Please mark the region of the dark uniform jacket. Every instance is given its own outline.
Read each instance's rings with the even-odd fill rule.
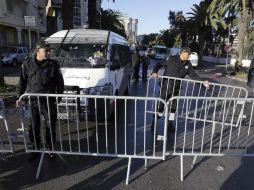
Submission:
[[[43,61],[39,61],[34,57],[32,58],[27,60],[22,64],[20,74],[20,79],[19,83],[17,87],[17,98],[18,98],[23,94],[26,92],[29,93],[56,93],[60,94],[63,93],[64,89],[64,83],[63,76],[62,76],[59,64],[55,61],[50,59]]]
[[[156,63],[153,69],[153,73],[157,73],[158,71],[161,67],[165,67],[164,76],[180,78],[184,78],[187,74],[191,79],[198,80],[202,80],[194,71],[194,70],[190,62],[191,61],[182,61],[179,56],[170,56],[163,60]],[[172,95],[172,92],[174,92],[174,96],[175,94],[176,96],[179,91],[180,85],[180,80],[175,80],[177,81],[171,80],[167,81],[166,79],[161,82],[163,82],[162,87],[162,96],[165,96],[166,93],[168,97]],[[166,91],[167,88],[167,93]]]

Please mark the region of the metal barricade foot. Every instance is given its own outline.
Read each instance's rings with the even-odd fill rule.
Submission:
[[[41,156],[38,168],[36,174],[36,179],[40,178],[39,177],[42,165],[44,158],[45,154],[44,151],[41,155]]]

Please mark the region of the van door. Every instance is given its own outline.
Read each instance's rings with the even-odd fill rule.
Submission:
[[[120,82],[122,79],[122,72],[120,70],[120,58],[119,53],[118,46],[117,44],[113,44],[111,47],[110,56],[110,80],[113,86],[113,95],[117,94],[117,95],[119,94],[118,90],[120,86]]]

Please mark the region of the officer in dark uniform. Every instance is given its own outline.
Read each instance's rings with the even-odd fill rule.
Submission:
[[[24,61],[21,67],[20,78],[19,83],[17,87],[17,99],[26,92],[29,93],[33,93],[62,94],[64,90],[64,81],[61,72],[59,64],[55,61],[49,58],[50,54],[50,46],[44,41],[39,41],[36,45],[35,54],[34,56]],[[40,98],[40,108],[41,114],[39,111],[38,101],[37,98],[31,99],[32,122],[33,126],[30,126],[29,133],[29,137],[33,147],[33,149],[40,149],[41,138],[40,135],[40,115],[42,114],[45,119],[46,129],[46,133],[45,137],[47,145],[50,150],[56,140],[56,134],[55,132],[57,116],[56,103],[56,98],[49,98],[49,109],[48,107],[46,98]],[[34,159],[40,155],[37,154],[31,155],[31,159]],[[50,122],[51,126],[48,126],[46,121],[49,120],[48,115],[50,115]],[[19,107],[19,101],[18,99],[15,106]],[[53,158],[55,155],[48,155]],[[48,114],[48,110],[51,112]]]
[[[197,76],[189,60],[188,60],[191,53],[191,51],[189,47],[183,47],[180,52],[181,53],[177,56],[171,56],[161,61],[156,63],[153,69],[152,74],[152,78],[157,78],[158,74],[157,75],[158,70],[162,67],[165,67],[164,76],[180,78],[184,78],[188,74],[192,79],[197,80],[203,80],[198,76]],[[181,82],[176,80],[176,82],[173,79],[169,80],[163,80],[162,83],[161,94],[161,98],[167,101],[168,100],[172,97],[178,95],[180,90],[180,86]],[[173,101],[169,108],[169,112],[172,113],[176,112],[177,103],[176,101]],[[162,112],[164,108],[163,104],[159,104],[157,112]],[[207,80],[203,82],[203,84],[206,88],[209,88],[209,83]],[[171,124],[170,121],[168,126],[169,130],[174,131],[174,129]],[[153,129],[154,125],[154,118],[152,124],[151,128]]]

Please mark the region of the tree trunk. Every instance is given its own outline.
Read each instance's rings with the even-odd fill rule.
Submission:
[[[200,31],[198,35],[199,45],[199,52],[198,59],[199,57],[198,64],[200,66],[202,66],[203,55],[203,51],[205,44],[205,33],[202,31]]]
[[[244,9],[239,16],[238,21],[238,28],[239,30],[237,36],[237,42],[238,40],[237,49],[238,54],[237,59],[235,66],[235,70],[236,72],[241,71],[242,65],[243,54],[244,44],[244,40],[247,33],[248,24],[249,24],[251,17],[247,9]]]

